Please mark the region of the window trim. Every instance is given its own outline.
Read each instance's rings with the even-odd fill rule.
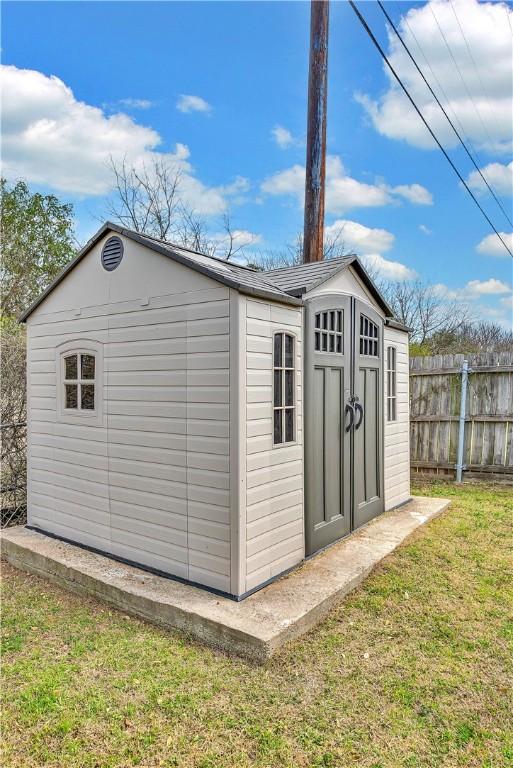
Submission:
[[[394,345],[387,345],[386,352],[386,378],[387,386],[386,390],[387,410],[387,422],[392,423],[398,421],[397,412],[397,347]]]
[[[272,356],[271,360],[272,364],[271,422],[272,438],[272,448],[278,448],[285,447],[297,444],[297,335],[289,330],[280,329],[272,332]],[[289,441],[275,442],[274,427],[275,412],[280,410],[282,414],[282,437],[285,437],[285,432],[284,415],[286,410],[292,410],[293,424],[293,439]],[[292,382],[292,404],[285,404],[285,375],[282,376],[281,388],[282,386],[281,399],[282,405],[275,407],[275,371],[282,371],[283,374],[287,371],[293,371]],[[275,366],[274,354],[275,342],[275,338],[279,335],[283,336],[282,349],[282,366]],[[292,339],[293,347],[293,366],[285,366],[285,337],[288,336]]]
[[[95,341],[84,339],[77,339],[59,345],[56,349],[57,395],[57,416],[59,421],[79,425],[99,426],[103,424],[103,345]],[[95,403],[95,409],[67,408],[65,400],[65,383],[74,383],[78,385],[77,398],[80,395],[80,383],[93,384],[95,388],[94,393]],[[80,354],[94,355],[95,359],[95,375],[93,379],[83,379],[78,375],[82,372],[77,369],[77,379],[67,379],[65,371],[65,358],[75,354],[78,356],[77,363],[80,367]]]

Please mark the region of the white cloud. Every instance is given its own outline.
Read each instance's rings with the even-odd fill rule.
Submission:
[[[462,288],[451,289],[444,284],[436,284],[434,288],[437,294],[441,297],[452,300],[464,301],[479,298],[483,296],[495,296],[508,294],[512,291],[511,286],[501,281],[493,278],[483,281],[477,280],[471,280]]]
[[[183,113],[198,112],[209,113],[212,109],[211,105],[201,97],[193,95],[182,94],[179,98],[176,105],[177,109]]]
[[[213,234],[211,238],[218,246],[215,254],[220,256],[227,255],[231,245],[231,252],[240,257],[244,255],[241,249],[255,245],[262,241],[262,235],[243,229],[236,229],[232,231],[232,237],[230,242],[230,236],[225,232]]]
[[[511,63],[511,28],[513,24],[513,9],[505,3],[473,0],[432,1],[412,8],[398,22],[398,29],[453,121],[456,114],[465,134],[478,148],[496,152],[510,151],[512,146],[513,79]],[[364,107],[377,131],[390,138],[404,140],[417,147],[432,149],[435,145],[426,128],[384,63],[388,86],[386,91],[377,101],[364,94],[356,94],[356,98]],[[446,146],[456,147],[458,140],[393,31],[388,29],[388,57],[437,136]],[[424,54],[445,92],[446,99],[424,59]],[[477,65],[478,77],[467,44]],[[450,49],[446,47],[439,25],[444,34]]]
[[[326,214],[340,215],[351,208],[384,206],[393,202],[396,194],[411,199],[416,198],[414,202],[418,202],[420,196],[426,199],[431,194],[419,185],[403,185],[392,189],[384,183],[380,182],[373,184],[363,183],[346,174],[342,163],[339,157],[335,155],[328,155],[326,161]],[[304,198],[305,170],[303,166],[296,164],[265,179],[261,186],[262,193],[277,196],[294,196],[302,206]],[[398,194],[397,189],[401,190]]]
[[[426,235],[430,235],[432,234],[432,230],[430,229],[425,225],[424,224],[420,224],[419,227],[418,227],[421,232]]]
[[[486,320],[498,324],[509,331],[513,330],[513,320],[511,312],[503,304],[503,299],[498,306],[492,307],[482,304],[476,304],[475,309],[480,320]]]
[[[328,156],[326,162],[326,212],[337,215],[348,209],[358,207],[372,207],[385,205],[391,201],[390,193],[384,184],[369,184],[360,182],[350,176],[346,175],[340,158],[336,156]],[[303,182],[303,195],[304,193],[304,180]]]
[[[485,281],[473,280],[467,283],[466,288],[471,294],[480,295],[498,295],[508,293],[511,291],[511,287],[505,283],[494,278],[491,278]]]
[[[236,176],[233,181],[219,188],[224,194],[229,195],[240,195],[250,190],[251,185],[250,181],[245,177],[240,176]]]
[[[494,162],[482,167],[481,172],[488,183],[496,194],[503,195],[513,195],[513,162],[506,164]],[[487,188],[481,176],[478,171],[474,171],[467,177],[467,182],[470,187],[476,191],[481,192],[488,192]]]
[[[145,110],[150,108],[155,104],[150,100],[146,99],[130,98],[120,99],[117,103],[121,106],[128,108]]]
[[[334,222],[325,228],[325,237],[332,238],[339,236],[340,241],[344,242],[345,248],[354,249],[357,253],[370,254],[374,254],[378,252],[390,250],[394,243],[395,238],[393,234],[384,229],[367,227],[357,222],[348,220],[339,219]]]
[[[396,261],[386,259],[379,254],[368,254],[362,258],[365,267],[366,265],[371,273],[375,272],[380,276],[386,279],[396,281],[404,281],[413,279],[417,277],[417,273],[412,269],[401,263]]]
[[[130,117],[124,114],[105,115],[102,110],[76,100],[71,90],[57,77],[48,77],[37,71],[19,69],[13,66],[2,66],[2,146],[4,174],[10,177],[23,177],[32,182],[47,184],[59,190],[81,194],[104,194],[110,189],[110,175],[107,166],[110,156],[121,158],[125,153],[129,161],[156,149],[160,143],[160,137],[153,129],[139,125]]]
[[[419,184],[416,183],[411,185],[400,185],[390,189],[393,194],[398,195],[406,199],[410,202],[417,205],[433,205],[433,196],[426,188]]]
[[[304,194],[305,174],[305,170],[303,166],[297,164],[287,169],[279,172],[265,179],[261,186],[262,192],[272,195],[293,195],[302,198],[302,189]]]
[[[272,129],[271,133],[275,142],[280,148],[285,149],[289,147],[295,143],[294,137],[290,131],[282,126],[277,125]]]
[[[260,234],[253,233],[247,230],[237,230],[237,229],[232,232],[234,242],[237,247],[253,245],[261,242],[262,238]]]
[[[476,247],[477,252],[487,256],[504,257],[509,255],[502,242],[496,234],[490,234],[483,239]],[[513,250],[513,233],[508,233],[500,232],[501,237],[512,252]]]
[[[137,167],[150,166],[153,159],[158,158],[171,167],[181,170],[181,191],[185,202],[199,214],[213,215],[225,212],[227,196],[236,202],[235,198],[250,184],[240,176],[224,187],[208,187],[197,178],[190,160],[188,147],[178,142],[172,152],[158,152],[162,139],[154,129],[137,123],[132,117],[122,113],[108,115],[101,109],[76,100],[72,91],[61,79],[35,71],[19,69],[14,66],[2,66],[2,138],[3,172],[8,179],[23,178],[32,183],[41,184],[58,191],[81,196],[107,195],[114,185],[109,164],[111,159],[118,162],[125,158],[128,163]]]
[[[506,309],[509,309],[513,311],[513,292],[512,294],[508,296],[501,299],[500,302]]]

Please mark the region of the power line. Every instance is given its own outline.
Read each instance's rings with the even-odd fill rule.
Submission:
[[[478,208],[509,254],[513,257],[513,253],[502,237],[485,211],[469,187],[461,174],[444,148],[436,136],[419,108],[411,96],[406,87],[390,62],[384,51],[364,18],[356,6],[354,0],[349,0],[349,4],[355,13],[363,27],[379,52],[397,81],[439,148],[442,152],[461,182],[464,186]]]
[[[378,4],[383,13],[421,77],[439,106],[454,132],[464,149],[480,176],[510,225],[513,226],[513,222],[485,177],[463,139],[428,81],[408,47],[402,36],[387,12],[381,0],[378,0]]]
[[[493,101],[490,97],[488,92],[481,78],[477,65],[466,36],[452,0],[449,0],[449,4],[461,33],[466,46],[467,52],[472,63],[481,87],[482,93],[488,101],[490,105],[490,110],[496,126],[499,130],[499,136],[500,134],[500,127],[495,110],[493,105]]]
[[[482,163],[478,152],[465,130],[446,92],[431,65],[413,29],[409,24],[407,16],[405,16],[404,21],[412,37],[415,41],[416,45],[430,72],[445,100],[447,109],[451,111],[455,121],[458,125],[461,133],[464,137],[467,144],[471,147],[475,157],[477,158],[479,163]]]
[[[513,28],[508,7],[506,4],[504,7],[506,14],[508,22],[512,37],[513,37]]]
[[[493,146],[494,142],[484,122],[481,114],[477,107],[477,106],[462,74],[460,68],[450,47],[433,8],[432,3],[428,3],[429,8],[441,35],[443,39],[444,43],[455,66],[468,97],[472,104],[483,129],[487,136],[490,142],[490,145]]]

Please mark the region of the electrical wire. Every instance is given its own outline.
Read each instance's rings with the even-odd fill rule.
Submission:
[[[513,28],[511,20],[509,11],[508,6],[506,3],[504,6],[505,11],[512,37],[513,37]]]
[[[509,224],[513,227],[513,222],[497,196],[488,182],[460,134],[431,86],[394,23],[385,8],[381,0],[377,0],[379,6],[412,62],[437,103],[474,166],[494,199],[506,218]]]
[[[349,0],[349,4],[365,30],[379,52],[402,89],[429,132],[434,141],[442,152],[461,182],[464,186],[478,208],[509,254],[513,257],[513,252],[506,243],[477,199],[450,157],[438,139],[421,111],[392,65],[389,60],[386,54],[353,0]]]
[[[487,136],[490,142],[490,145],[493,146],[494,142],[484,122],[481,114],[476,105],[472,95],[461,72],[460,68],[448,43],[447,39],[435,13],[432,3],[428,3],[429,8],[445,44],[446,49],[447,49],[460,78],[468,97],[472,104],[483,129]]]
[[[408,21],[407,16],[404,16],[404,21],[411,35],[415,42],[420,53],[440,91],[446,103],[446,108],[452,113],[454,120],[458,125],[460,132],[464,137],[466,142],[472,149],[474,155],[478,162],[482,164],[481,159],[477,150],[466,133],[464,127],[459,119],[443,86],[432,67],[420,43]]]
[[[484,85],[483,81],[481,78],[479,70],[461,23],[456,11],[453,0],[449,0],[449,4],[453,13],[466,47],[468,55],[480,84],[482,92],[486,100],[487,99],[490,105],[490,110],[494,120],[496,128],[498,128],[500,133],[500,125],[493,105],[493,101]]]

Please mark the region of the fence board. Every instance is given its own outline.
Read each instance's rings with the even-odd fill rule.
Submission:
[[[468,359],[469,367],[465,421],[464,452],[464,469],[477,473],[513,474],[513,350],[512,352],[442,355],[427,357],[413,357],[410,361],[410,427],[411,465],[414,470],[447,471],[456,466],[458,443],[458,428],[461,388],[461,367],[464,359]]]

